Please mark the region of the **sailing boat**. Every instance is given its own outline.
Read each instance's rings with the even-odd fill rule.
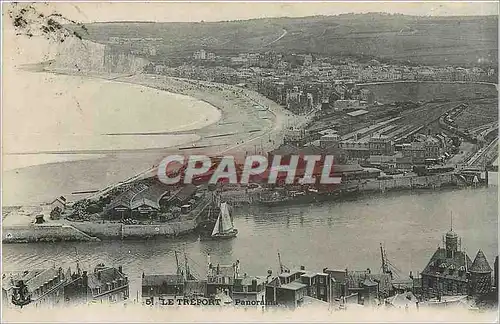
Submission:
[[[234,227],[233,220],[230,213],[228,204],[224,202],[220,206],[220,212],[214,226],[211,234],[209,238],[214,239],[224,239],[236,237],[238,230]]]

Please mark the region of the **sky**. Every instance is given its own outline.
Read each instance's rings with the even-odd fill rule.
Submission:
[[[56,11],[68,18],[84,23],[114,21],[139,21],[178,22],[240,20],[269,17],[295,17],[319,15],[336,15],[344,13],[357,13],[378,12],[397,13],[410,15],[429,16],[498,15],[498,2],[494,1],[448,2],[433,2],[429,1],[411,2],[392,1],[378,2],[296,2],[289,1],[277,2],[230,2],[226,1],[214,2],[205,1],[193,2],[171,2],[151,1],[147,3],[129,2],[82,2],[36,3],[45,11]]]

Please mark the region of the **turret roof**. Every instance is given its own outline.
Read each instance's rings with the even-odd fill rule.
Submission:
[[[449,237],[455,238],[459,236],[452,230],[450,230],[450,231],[446,233],[446,237],[451,238]]]
[[[477,253],[475,258],[470,269],[469,270],[470,272],[483,273],[489,273],[493,272],[484,254],[480,249]]]

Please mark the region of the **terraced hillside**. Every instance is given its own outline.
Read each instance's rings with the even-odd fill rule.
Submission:
[[[470,103],[468,108],[455,118],[455,122],[459,127],[480,133],[487,130],[492,127],[498,124],[498,99],[483,99],[485,100],[480,100]]]

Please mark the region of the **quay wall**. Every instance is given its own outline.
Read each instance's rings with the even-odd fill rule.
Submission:
[[[157,236],[172,237],[190,233],[196,229],[201,219],[202,213],[210,201],[206,200],[199,205],[187,215],[182,215],[182,219],[165,223],[148,225],[143,224],[139,225],[131,225],[114,222],[69,222],[65,220],[61,223],[43,224],[14,225],[4,226],[2,239],[3,243],[10,243],[70,241],[98,241],[104,239],[148,238]]]
[[[99,239],[85,233],[70,225],[57,224],[47,225],[42,225],[31,224],[27,225],[11,225],[3,227],[2,236],[2,243],[20,243],[43,242],[66,241],[99,241]]]
[[[360,192],[382,192],[390,190],[407,190],[423,188],[430,189],[437,189],[441,187],[459,186],[463,185],[457,176],[451,173],[442,174],[423,176],[418,176],[396,177],[392,179],[380,180],[374,179],[356,182],[351,182],[350,185],[357,185]],[[234,189],[221,193],[221,198],[231,204],[236,206],[246,204],[258,203],[260,199],[259,194],[262,190],[253,190],[249,191]]]
[[[90,235],[95,236],[101,238],[121,238],[121,223],[103,222],[102,223],[98,222],[75,222],[73,226],[86,233]]]
[[[173,237],[191,232],[193,230],[196,228],[197,224],[195,220],[185,220],[187,221],[172,222],[168,224],[156,225],[123,225],[123,238],[143,237],[164,236],[169,237]]]
[[[437,175],[421,176],[407,177],[403,177],[384,180],[376,180],[368,181],[359,185],[359,191],[374,191],[397,190],[414,189],[420,187],[438,188],[444,186],[455,186],[459,185],[457,178],[454,174],[441,174]]]
[[[233,190],[225,191],[221,193],[221,199],[222,199],[233,205],[235,205],[250,204],[259,199],[259,195],[262,190],[254,190],[250,191],[234,189]]]
[[[175,221],[163,224],[143,225],[127,225],[119,223],[103,222],[105,223],[89,222],[83,222],[73,225],[80,230],[90,235],[103,239],[116,239],[139,238],[145,238],[157,236],[173,237],[191,232],[197,227],[197,219],[189,219],[191,220]]]
[[[174,237],[192,232],[196,229],[201,219],[203,212],[208,206],[210,201],[205,199],[187,215],[181,216],[182,219],[160,224],[144,224],[136,225],[124,224],[116,222],[75,222],[71,225],[90,235],[103,239],[116,239],[139,238],[148,238],[157,236],[170,237]]]

